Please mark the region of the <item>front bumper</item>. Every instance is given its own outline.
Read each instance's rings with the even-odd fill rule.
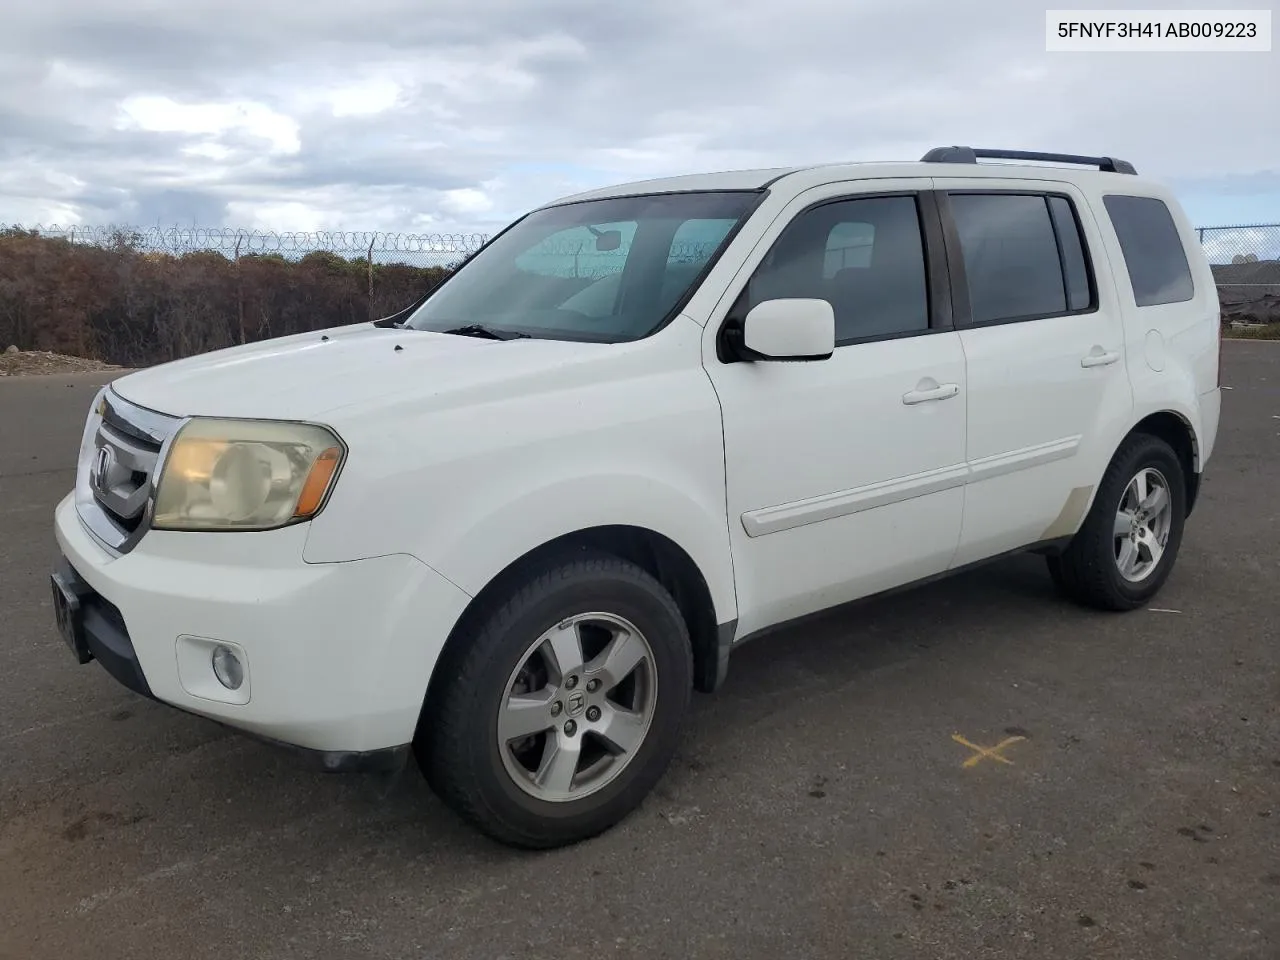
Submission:
[[[302,560],[305,524],[263,533],[192,534],[150,531],[133,551],[115,558],[84,531],[70,495],[56,509],[54,530],[64,558],[55,573],[81,610],[70,642],[82,662],[95,658],[113,677],[142,695],[309,754],[327,769],[386,768],[403,761],[414,733],[431,673],[450,630],[471,597],[410,555],[394,555],[342,563],[308,564]],[[213,676],[210,652],[218,643],[233,648],[244,662],[245,681],[240,689],[228,691]]]

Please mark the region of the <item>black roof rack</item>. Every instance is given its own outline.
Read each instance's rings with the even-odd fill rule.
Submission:
[[[1136,171],[1132,164],[1126,161],[1110,157],[1096,157],[1054,153],[951,146],[933,148],[924,155],[921,162],[942,163],[959,163],[976,164],[978,159],[1005,159],[1077,164],[1097,167],[1100,171],[1136,175]]]

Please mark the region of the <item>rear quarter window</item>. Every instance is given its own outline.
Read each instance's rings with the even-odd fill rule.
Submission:
[[[1194,285],[1183,243],[1168,207],[1157,198],[1107,194],[1103,199],[1121,248],[1137,306],[1141,307],[1190,301],[1194,294]]]

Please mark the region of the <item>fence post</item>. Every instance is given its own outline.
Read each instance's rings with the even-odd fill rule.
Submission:
[[[367,252],[368,286],[368,309],[369,315],[372,319],[374,312],[374,307],[373,303],[374,295],[374,272],[373,267],[372,254],[376,241],[376,232],[371,237]]]
[[[237,306],[239,342],[243,346],[246,342],[246,336],[244,314],[243,282],[240,258],[240,250],[243,234],[238,231],[234,253],[234,260],[237,285]]]

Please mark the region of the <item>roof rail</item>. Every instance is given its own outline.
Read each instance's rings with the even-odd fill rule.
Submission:
[[[922,158],[922,162],[941,163],[961,163],[976,164],[978,159],[997,159],[1020,160],[1078,164],[1097,167],[1100,171],[1136,175],[1136,170],[1130,162],[1110,157],[1096,157],[1054,153],[951,146],[932,148]]]

